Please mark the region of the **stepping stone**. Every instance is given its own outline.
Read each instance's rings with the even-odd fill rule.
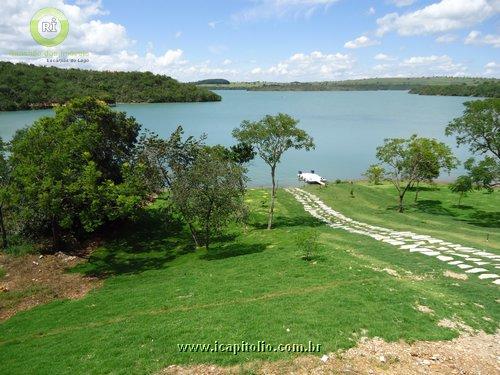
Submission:
[[[500,285],[500,279],[497,279],[493,281],[494,284],[499,285]]]
[[[480,258],[467,258],[466,260],[475,262],[483,260]]]
[[[478,261],[474,262],[475,264],[480,265],[486,265],[491,263],[489,262],[481,261],[477,262]]]
[[[406,250],[416,248],[421,245],[417,244],[405,244],[407,245],[400,246],[400,249]]]
[[[432,244],[441,243],[444,241],[437,239],[428,239],[427,241]]]
[[[441,260],[442,261],[449,262],[447,261],[451,261],[455,258],[447,256],[440,255],[436,257],[438,258],[437,259]]]
[[[462,261],[451,261],[453,262],[449,262],[448,264],[453,265],[457,265],[462,263]]]
[[[465,264],[457,264],[457,268],[458,267],[462,269],[466,269],[473,268],[473,266]]]
[[[487,279],[498,278],[499,276],[495,274],[482,274],[478,276],[480,280],[481,279]]]
[[[483,268],[474,268],[470,269],[464,272],[469,273],[477,273],[486,272],[487,270]]]
[[[422,251],[421,253],[428,256],[433,256],[440,255],[441,253],[437,251]]]
[[[448,247],[447,247],[442,246],[437,249],[443,251],[445,250],[449,250]]]

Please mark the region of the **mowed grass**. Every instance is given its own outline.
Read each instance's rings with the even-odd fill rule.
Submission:
[[[446,184],[440,184],[432,186],[423,186],[419,193],[417,202],[414,201],[416,191],[408,191],[405,197],[405,213],[400,213],[396,211],[397,199],[397,193],[392,184],[386,183],[382,185],[371,185],[364,182],[359,182],[354,185],[354,199],[350,195],[350,184],[346,183],[335,184],[331,183],[326,188],[315,185],[305,186],[306,190],[315,194],[331,207],[347,216],[357,220],[398,230],[410,230],[422,234],[426,234],[457,243],[489,250],[498,253],[500,252],[500,193],[498,189],[491,193],[484,191],[473,191],[463,198],[458,207],[458,194],[451,192]]]
[[[459,332],[436,325],[440,319],[459,320],[474,328],[492,332],[499,327],[498,286],[474,278],[464,281],[443,277],[444,264],[432,258],[408,253],[366,237],[328,228],[307,214],[291,195],[280,189],[278,195],[275,228],[271,231],[265,230],[268,191],[250,190],[246,201],[252,210],[247,228],[234,227],[207,253],[202,249],[192,249],[188,233],[174,220],[165,220],[164,201],[158,201],[133,228],[124,228],[122,237],[108,243],[95,252],[88,263],[72,271],[108,277],[103,286],[80,300],[54,302],[19,314],[0,324],[0,373],[10,374],[107,373],[151,373],[172,364],[211,363],[225,365],[257,360],[272,360],[300,355],[288,353],[180,353],[177,345],[189,343],[212,344],[216,341],[225,344],[264,341],[271,345],[314,342],[321,345],[321,354],[354,346],[361,335],[378,336],[388,340],[433,340],[454,338]],[[306,230],[316,230],[322,248],[315,261],[303,261],[294,243],[295,233]],[[415,308],[423,304],[433,310],[433,314],[424,314]],[[391,275],[383,268],[398,272],[398,276]],[[466,225],[458,220],[456,230]]]

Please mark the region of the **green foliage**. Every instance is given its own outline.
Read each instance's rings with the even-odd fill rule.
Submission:
[[[468,171],[468,174],[472,182],[477,189],[485,189],[492,193],[494,187],[499,183],[500,177],[500,162],[489,156],[486,156],[484,159],[476,163],[474,158],[469,158],[464,164],[465,169]]]
[[[500,80],[492,78],[450,77],[427,77],[411,78],[373,78],[352,80],[336,81],[310,82],[270,83],[272,82],[232,82],[229,84],[211,84],[205,86],[214,89],[233,89],[259,91],[339,91],[408,90],[411,94],[432,95],[466,96],[489,97],[500,97]]]
[[[37,121],[31,126],[17,132],[11,143],[12,187],[17,193],[18,220],[25,235],[37,238],[51,235],[54,245],[59,245],[63,239],[79,238],[94,231],[107,222],[121,218],[130,217],[152,191],[144,176],[145,166],[137,160],[135,153],[140,126],[133,118],[127,117],[124,113],[111,110],[104,102],[90,98],[74,99],[63,107],[56,109],[55,117],[45,117]]]
[[[447,145],[434,139],[421,138],[414,135],[407,139],[399,138],[385,139],[384,145],[377,147],[376,157],[383,163],[390,168],[387,173],[387,177],[394,185],[398,193],[399,201],[399,212],[403,212],[403,200],[404,196],[410,187],[421,181],[431,181],[439,176],[441,170],[449,171],[456,166],[458,162]]]
[[[183,214],[186,221],[196,227],[197,239],[201,233],[205,246],[208,252],[211,239],[215,236],[221,234],[222,230],[231,222],[241,217],[244,210],[243,196],[245,192],[245,185],[246,179],[244,175],[245,170],[242,166],[229,159],[221,157],[218,149],[214,150],[205,147],[197,154],[193,163],[176,175],[171,188],[173,202]]]
[[[489,81],[484,81],[476,85],[459,84],[439,85],[432,85],[418,86],[411,88],[409,92],[413,94],[428,95],[455,96],[493,97],[500,97],[500,84],[498,80],[493,80]]]
[[[317,258],[320,249],[319,234],[317,230],[309,229],[303,229],[297,232],[294,239],[295,241],[295,245],[300,255],[301,259],[308,261],[311,261]]]
[[[220,85],[227,85],[231,83],[228,80],[224,79],[204,79],[206,80],[202,80],[194,82],[194,84],[199,85],[211,84]]]
[[[14,64],[7,62],[0,62],[0,110],[11,110],[49,108],[57,104],[61,104],[71,99],[80,97],[93,96],[109,103],[122,102],[128,103],[139,102],[153,103],[158,102],[188,102],[221,101],[220,96],[206,89],[197,87],[194,85],[181,83],[169,77],[148,72],[105,72],[76,69],[61,69],[53,67],[45,67],[23,64]]]
[[[490,153],[500,161],[500,98],[493,98],[484,100],[472,101],[464,103],[465,110],[462,116],[451,121],[446,128],[446,135],[455,135],[458,145],[464,144],[468,144],[471,152],[479,154]]]
[[[267,115],[259,121],[250,121],[246,120],[242,122],[239,128],[234,129],[232,133],[235,138],[240,142],[254,147],[257,153],[271,169],[272,189],[271,203],[269,212],[268,225],[268,229],[271,229],[276,191],[275,173],[277,164],[279,164],[284,153],[291,148],[309,150],[315,148],[313,140],[305,131],[297,127],[299,121],[286,114],[280,113],[275,116]]]
[[[457,177],[456,181],[449,186],[450,190],[455,193],[459,193],[459,199],[458,204],[460,207],[462,197],[472,190],[473,187],[472,180],[469,176],[462,175],[462,176]]]
[[[381,166],[378,164],[371,164],[367,170],[364,174],[364,175],[368,180],[371,184],[377,185],[381,184],[383,178],[385,173],[385,169]]]

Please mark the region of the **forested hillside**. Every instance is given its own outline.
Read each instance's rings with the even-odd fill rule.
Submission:
[[[0,110],[12,110],[48,108],[76,97],[93,96],[104,100],[110,103],[119,102],[131,103],[136,102],[187,102],[220,101],[221,97],[205,88],[200,88],[190,84],[181,83],[172,78],[162,75],[157,75],[150,72],[109,72],[75,69],[63,69],[52,67],[44,67],[25,64],[14,64],[7,62],[0,62]]]

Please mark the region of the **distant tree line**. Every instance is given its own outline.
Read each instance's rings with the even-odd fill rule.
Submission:
[[[411,88],[409,92],[413,94],[428,95],[457,96],[491,97],[500,98],[500,81],[496,80],[497,81],[488,81],[482,82],[476,85],[459,84],[439,85],[435,85],[419,86]]]
[[[221,97],[207,89],[198,87],[192,84],[181,83],[167,76],[154,74],[150,72],[114,72],[73,69],[62,69],[54,67],[46,67],[23,64],[13,64],[9,62],[0,62],[0,110],[5,111],[12,110],[50,108],[74,98],[90,96],[100,99],[109,103],[121,102],[126,103],[145,102],[149,103],[164,102],[191,102],[220,101]]]
[[[219,84],[215,82],[206,83],[212,89],[236,89],[254,91],[361,91],[384,90],[406,90],[413,94],[430,95],[463,96],[486,97],[500,97],[500,80],[492,78],[448,77],[418,77],[413,78],[375,78],[354,80],[336,81],[308,82],[290,82],[286,83],[270,82],[238,82]]]

